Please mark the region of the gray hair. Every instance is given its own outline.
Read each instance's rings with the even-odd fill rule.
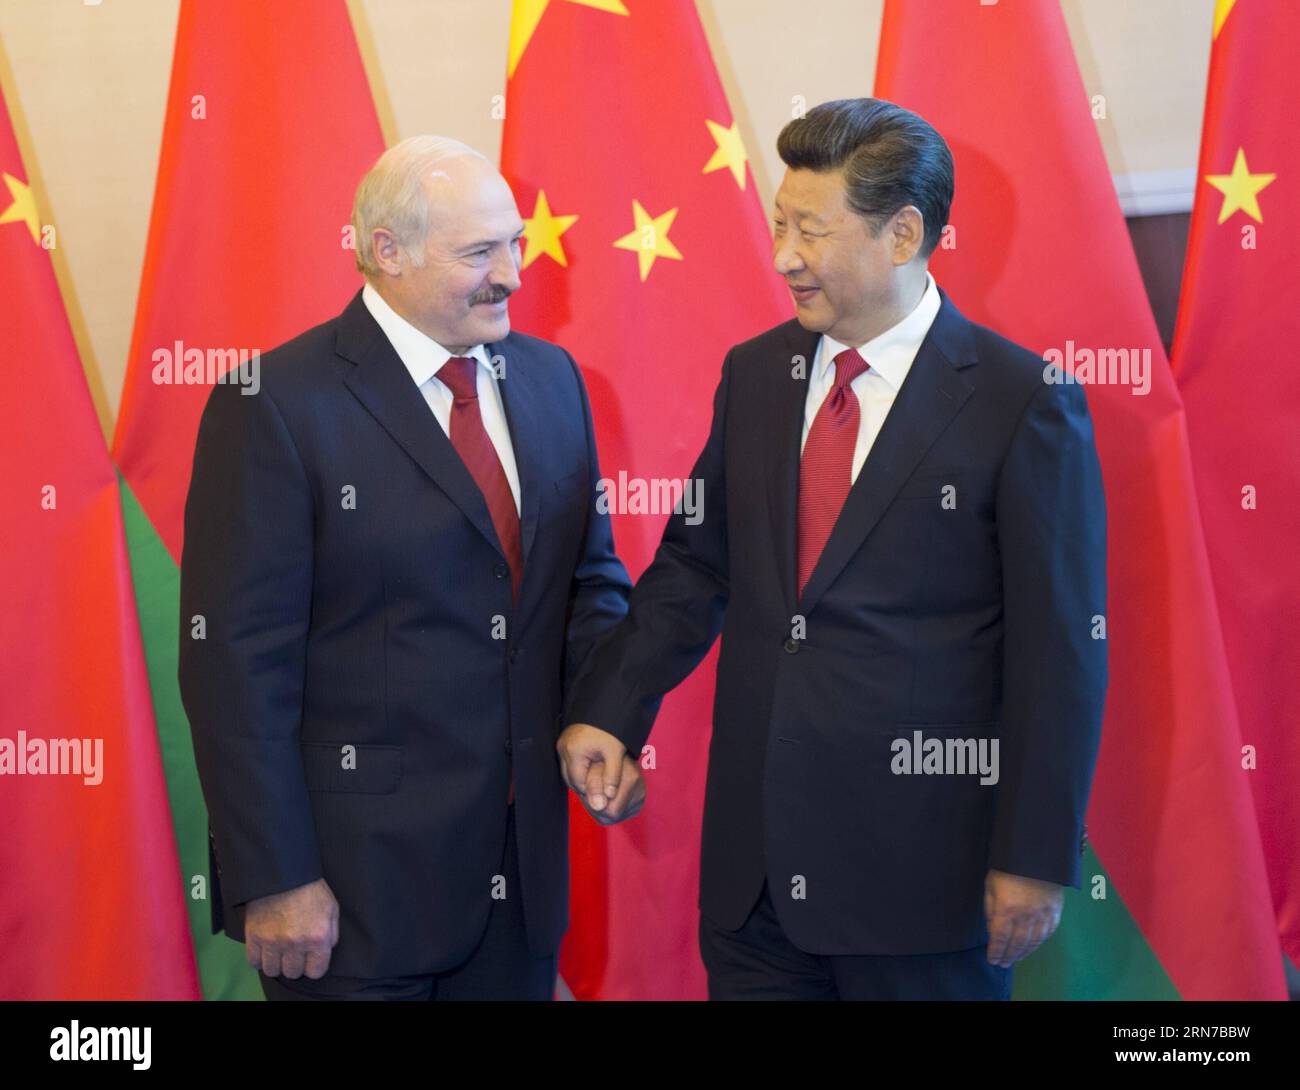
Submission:
[[[464,155],[475,156],[486,161],[486,157],[466,144],[450,138],[433,135],[417,135],[402,141],[385,151],[358,184],[351,219],[353,229],[357,270],[370,279],[382,273],[372,255],[373,230],[380,228],[389,230],[413,266],[422,267],[424,263],[424,244],[429,230],[429,206],[421,179],[434,174],[437,163]]]

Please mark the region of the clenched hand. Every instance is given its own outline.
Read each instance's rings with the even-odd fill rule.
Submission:
[[[337,944],[339,935],[339,906],[325,879],[322,878],[294,889],[252,900],[247,904],[245,920],[246,957],[249,963],[269,977],[284,976],[293,980],[303,976],[318,980],[327,972],[333,947]]]
[[[1054,932],[1060,921],[1063,902],[1063,887],[1054,883],[990,869],[986,875],[985,907],[989,936],[987,959],[992,964],[1006,968],[1031,953]]]

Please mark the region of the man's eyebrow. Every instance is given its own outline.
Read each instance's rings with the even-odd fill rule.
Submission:
[[[823,224],[827,222],[825,216],[800,209],[792,209],[790,215],[797,220],[802,220],[811,221],[818,224]],[[774,202],[774,216],[783,216],[787,214],[778,204]]]
[[[458,248],[456,252],[461,253],[471,252],[480,249],[490,247],[499,243],[503,239],[495,238],[485,238],[464,245]],[[522,225],[507,238],[512,241],[522,236],[526,230],[526,225]]]

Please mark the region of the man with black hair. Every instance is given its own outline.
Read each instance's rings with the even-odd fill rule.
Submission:
[[[964,318],[927,270],[953,201],[953,159],[941,135],[919,116],[880,99],[829,101],[784,127],[777,147],[788,169],[775,199],[774,268],[787,282],[798,317],[731,349],[723,363],[710,434],[692,474],[703,482],[703,520],[672,516],[654,561],[635,587],[628,615],[593,653],[575,684],[558,747],[567,782],[594,810],[616,795],[625,756],[640,753],[664,693],[683,681],[722,632],[703,829],[700,940],[713,998],[1009,998],[1012,965],[1043,942],[1059,923],[1064,885],[1079,885],[1086,805],[1100,734],[1108,662],[1098,623],[1105,613],[1105,505],[1089,410],[1080,385],[1049,382],[1039,356]]]

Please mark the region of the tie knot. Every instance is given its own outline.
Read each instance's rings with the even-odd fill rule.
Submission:
[[[869,364],[862,358],[856,349],[848,348],[835,356],[834,361],[836,365],[835,388],[842,389],[847,388],[850,383],[869,368]]]
[[[477,395],[476,376],[476,361],[470,357],[451,356],[437,373],[437,377],[451,389],[456,400],[476,399]]]

